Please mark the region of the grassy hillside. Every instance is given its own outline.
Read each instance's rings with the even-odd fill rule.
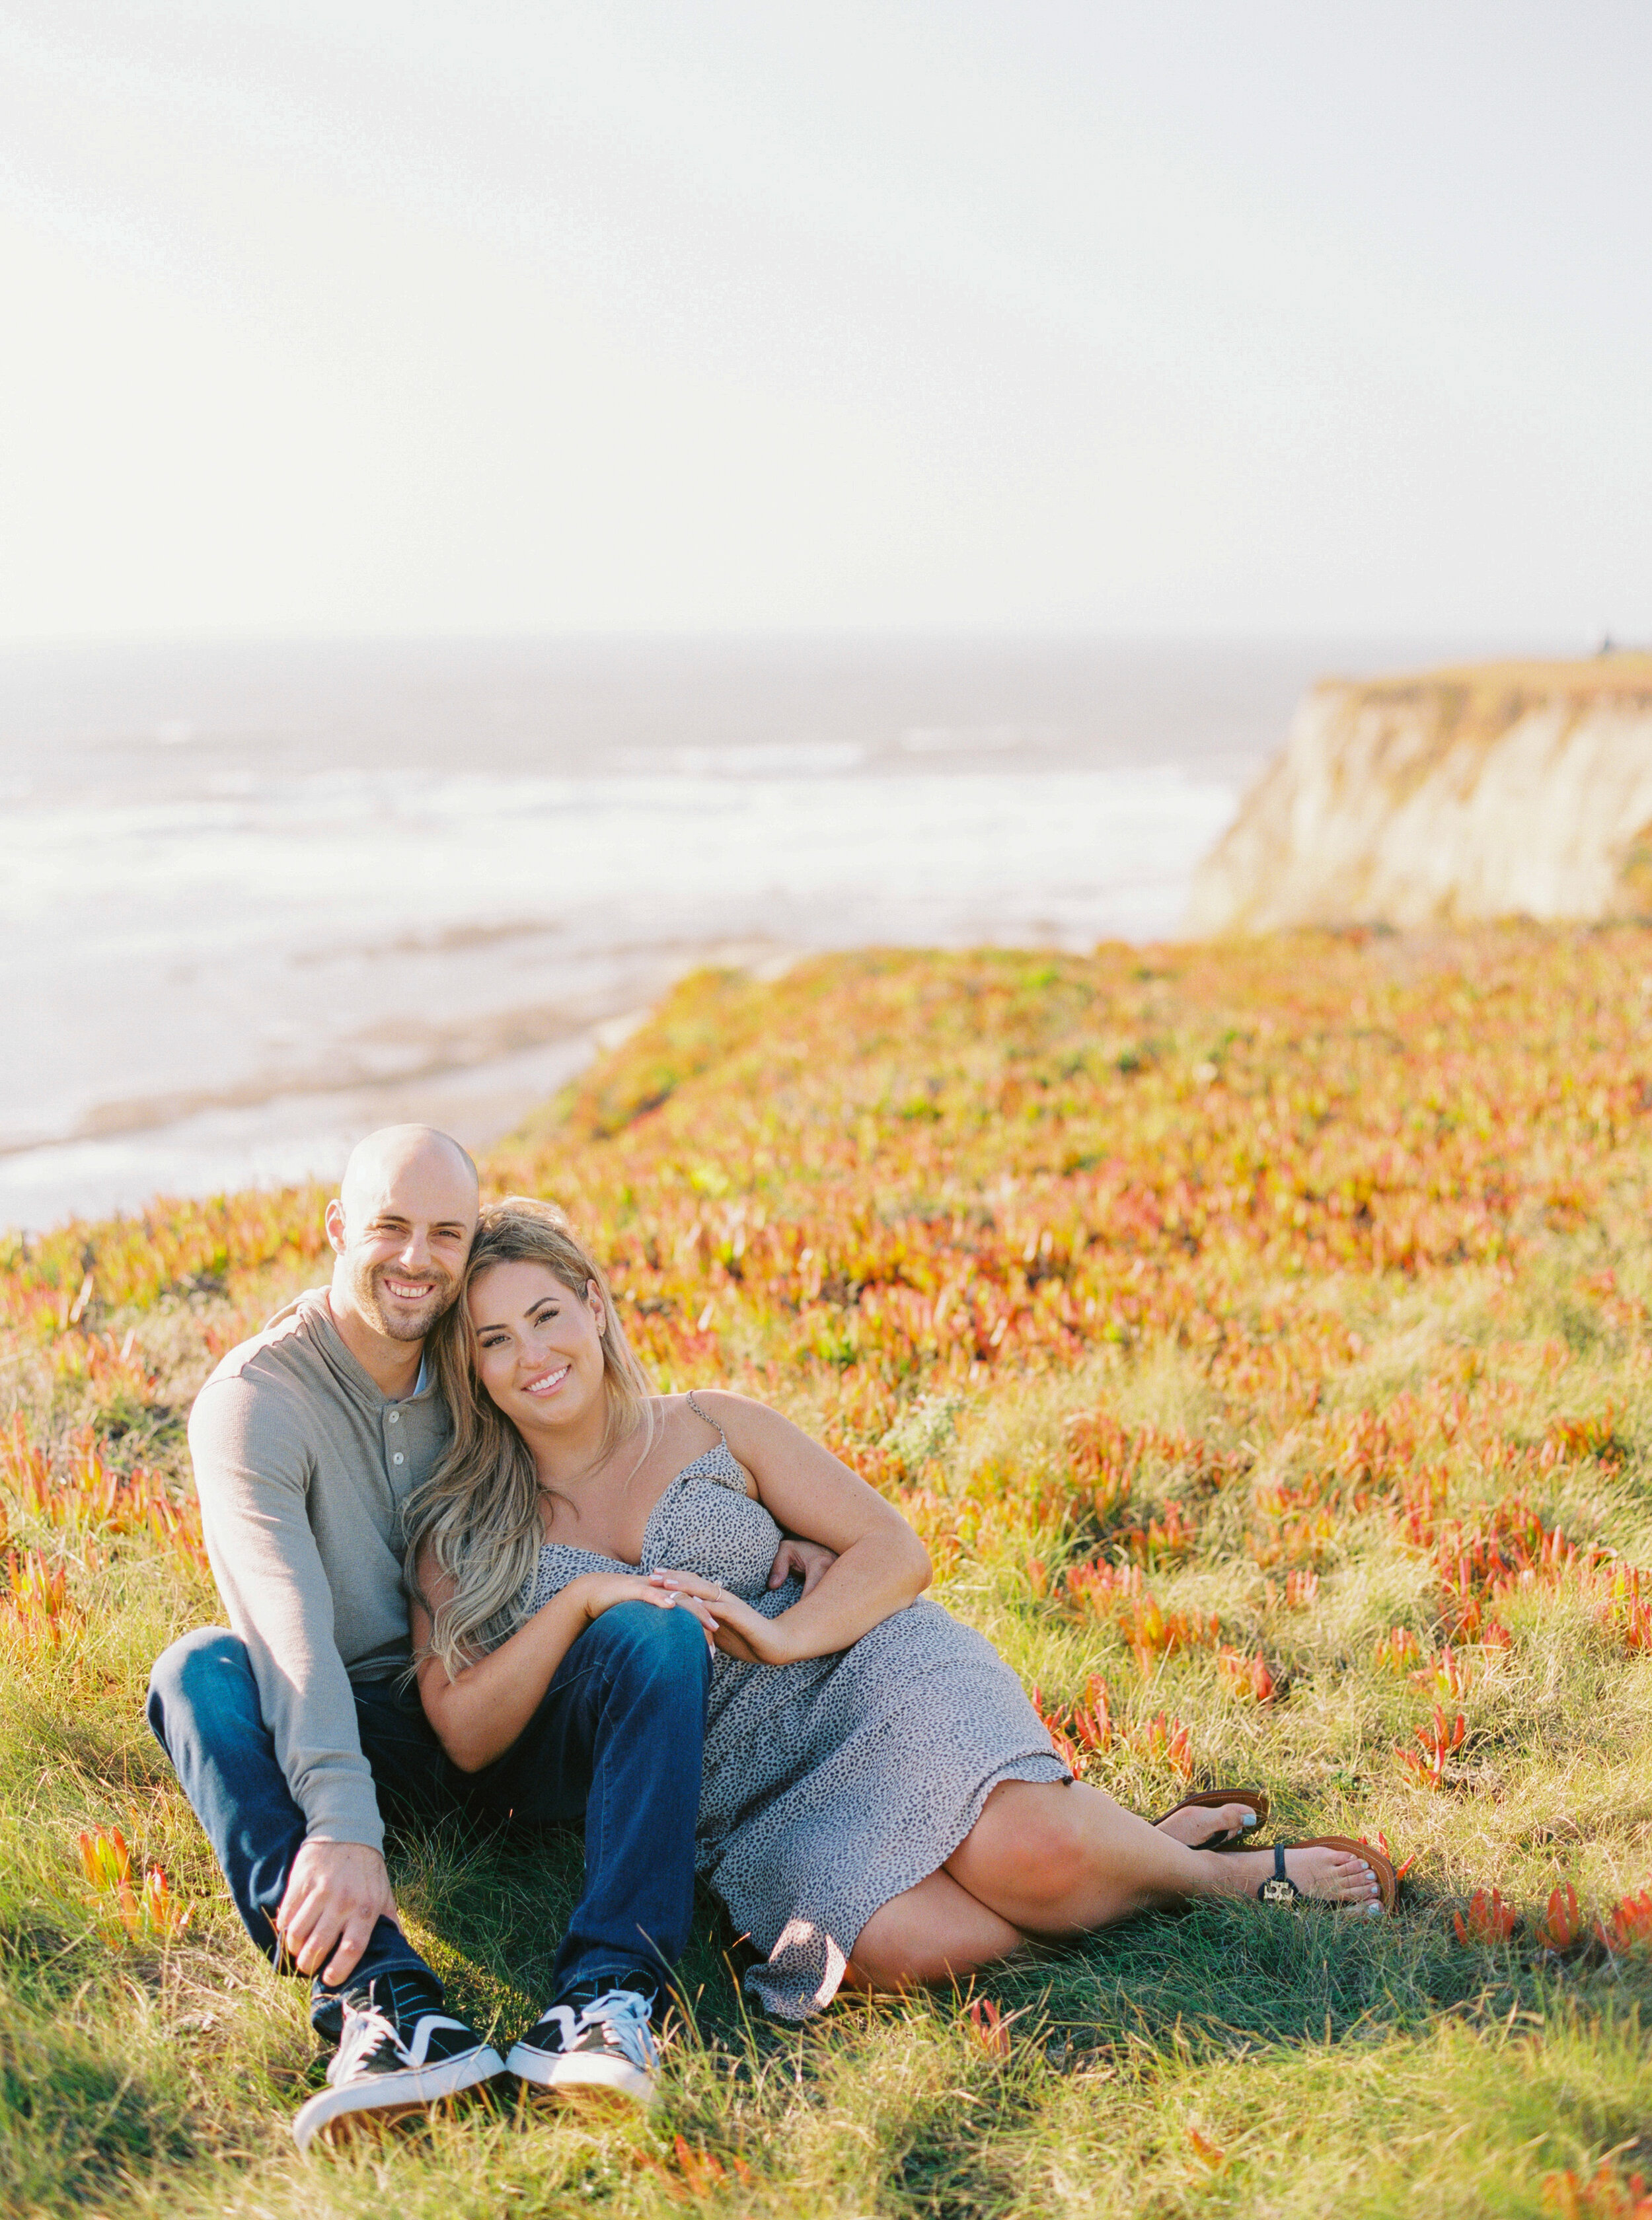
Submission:
[[[1652,2073],[1640,2017],[1652,1999],[1652,932],[1592,933],[1320,939],[1094,956],[862,954],[809,963],[774,985],[702,974],[489,1163],[490,1185],[556,1195],[612,1257],[632,1332],[664,1385],[728,1382],[787,1407],[904,1506],[933,1549],[944,1600],[1001,1643],[1089,1778],[1156,1812],[1188,1781],[1264,1783],[1285,1831],[1384,1835],[1408,1867],[1400,1920],[1383,1927],[1213,1905],[1047,1953],[961,1996],[840,2008],[800,2032],[747,2017],[736,1986],[740,1950],[707,1903],[690,1956],[700,2028],[676,2048],[657,2119],[606,2126],[475,2116],[301,2163],[285,2121],[319,2071],[300,1989],[266,1974],[240,1942],[197,1830],[140,1717],[147,1662],[171,1635],[212,1615],[182,1444],[189,1398],[216,1355],[323,1269],[318,1194],[183,1205],[0,1253],[0,1481],[9,1552],[0,1617],[0,2204],[11,2211],[271,2215],[737,2212],[851,2215],[1628,2213],[1652,2158]],[[577,1878],[577,1852],[452,1831],[392,1846],[401,1902],[464,2008],[508,2034],[531,2017]]]

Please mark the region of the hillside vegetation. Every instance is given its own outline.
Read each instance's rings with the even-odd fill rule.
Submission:
[[[489,1188],[554,1195],[612,1260],[630,1331],[663,1386],[728,1383],[787,1408],[904,1506],[935,1555],[940,1597],[1001,1645],[1085,1775],[1153,1814],[1192,1783],[1264,1785],[1282,1836],[1331,1830],[1387,1839],[1407,1871],[1394,1923],[1213,1905],[1033,1956],[961,1995],[841,2007],[799,2031],[747,2016],[739,1944],[706,1902],[688,1963],[699,2024],[676,2044],[657,2117],[607,2123],[475,2112],[301,2162],[285,2123],[319,2073],[301,1984],[277,1982],[246,1950],[194,1822],[140,1717],[148,1662],[175,1633],[215,1615],[183,1448],[189,1400],[217,1355],[326,1268],[317,1192],[177,1205],[0,1252],[0,1498],[7,1526],[0,1616],[0,2205],[11,2211],[268,2215],[730,2212],[851,2215],[1648,2213],[1636,2176],[1652,2167],[1652,932],[1326,937],[1094,955],[862,953],[809,963],[776,983],[702,973],[489,1163]],[[510,2036],[532,2016],[577,1877],[578,1849],[450,1830],[396,1839],[391,1865],[408,1923],[471,2015]]]

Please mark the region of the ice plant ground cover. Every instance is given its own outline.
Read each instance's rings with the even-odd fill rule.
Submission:
[[[747,2017],[735,1986],[740,1953],[707,1903],[688,1963],[699,2028],[676,2049],[651,2122],[467,2117],[301,2163],[284,2123],[318,2072],[299,1986],[277,1984],[246,1952],[193,1821],[140,1719],[147,1662],[173,1634],[214,1614],[183,1448],[188,1401],[217,1355],[326,1267],[315,1192],[182,1204],[0,1251],[0,2205],[14,2211],[268,2214],[753,2213],[1635,2213],[1652,2164],[1652,932],[1628,928],[1099,951],[1095,956],[861,954],[807,963],[776,982],[702,974],[489,1163],[489,1187],[555,1195],[612,1258],[629,1326],[663,1384],[728,1383],[779,1402],[901,1503],[930,1542],[941,1597],[1003,1647],[1085,1776],[1151,1813],[1193,1783],[1265,1786],[1281,1832],[1384,1836],[1407,1871],[1393,1924],[1212,1905],[1045,1952],[962,1993],[838,2009],[801,2032]],[[396,1841],[392,1866],[408,1922],[479,2022],[513,2034],[539,1997],[578,1870],[575,1847],[477,1838],[454,1828]]]

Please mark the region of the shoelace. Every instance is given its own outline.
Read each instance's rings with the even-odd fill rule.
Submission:
[[[618,2049],[633,2064],[650,2070],[659,2062],[651,2023],[650,2002],[636,1992],[617,1989],[595,1998],[581,2013],[579,2026],[600,2028],[614,2048]]]
[[[411,2065],[411,2056],[395,2024],[379,2006],[371,2005],[346,2011],[344,2031],[328,2078],[337,2081],[346,2079],[362,2058],[372,2051],[387,2036],[402,2062]]]
[[[440,2011],[421,2011],[408,2039],[383,2006],[375,2003],[346,2011],[345,2030],[329,2077],[336,2082],[345,2079],[388,2037],[395,2056],[404,2067],[417,2069],[429,2063],[430,2038],[437,2030],[453,2030],[476,2043],[474,2034],[463,2023]]]

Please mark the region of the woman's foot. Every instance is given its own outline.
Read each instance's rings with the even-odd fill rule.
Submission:
[[[1346,1905],[1378,1916],[1381,1915],[1381,1888],[1375,1869],[1356,1854],[1314,1845],[1287,1848],[1284,1854],[1285,1874],[1305,1899]],[[1275,1851],[1265,1849],[1213,1856],[1213,1880],[1218,1891],[1254,1897],[1260,1887],[1275,1874]]]
[[[1188,1805],[1178,1807],[1156,1823],[1158,1830],[1190,1848],[1214,1847],[1239,1840],[1244,1832],[1254,1828],[1257,1814],[1250,1806],[1236,1802],[1214,1807]]]

